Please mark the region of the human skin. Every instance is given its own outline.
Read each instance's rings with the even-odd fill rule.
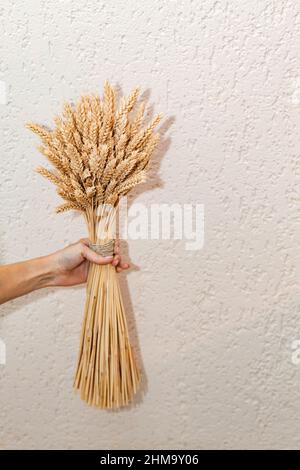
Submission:
[[[119,246],[115,244],[114,256],[108,257],[103,257],[89,248],[89,239],[82,239],[77,242],[51,254],[45,256],[7,265],[0,266],[0,304],[42,288],[46,287],[63,286],[72,286],[85,283],[87,279],[88,270],[88,266],[90,262],[100,265],[112,264],[118,273],[129,268],[128,263],[123,263],[119,252]]]

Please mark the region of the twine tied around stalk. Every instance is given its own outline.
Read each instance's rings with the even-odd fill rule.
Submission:
[[[104,257],[113,256],[114,254],[115,239],[111,239],[107,241],[107,242],[99,244],[93,244],[91,243],[89,244],[90,248],[98,254]]]

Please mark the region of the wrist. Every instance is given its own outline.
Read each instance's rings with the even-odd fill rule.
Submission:
[[[32,266],[28,266],[32,274],[34,285],[35,283],[35,289],[38,289],[51,286],[55,277],[55,274],[52,261],[51,259],[51,255],[33,259],[32,262]]]

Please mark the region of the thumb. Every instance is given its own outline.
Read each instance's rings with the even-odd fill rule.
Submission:
[[[90,262],[100,265],[106,265],[111,263],[113,259],[113,256],[104,257],[98,254],[86,245],[83,245],[82,256]]]

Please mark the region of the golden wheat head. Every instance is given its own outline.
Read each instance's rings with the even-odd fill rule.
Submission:
[[[25,126],[39,136],[42,142],[39,150],[49,160],[53,167],[51,171],[40,166],[36,171],[56,185],[58,193],[66,202],[57,208],[57,212],[63,212],[73,209],[81,211],[96,207],[102,203],[110,203],[117,204],[120,197],[126,194],[135,186],[145,180],[146,171],[152,154],[160,139],[159,133],[153,131],[162,118],[162,113],[155,116],[148,125],[142,126],[146,104],[142,102],[133,116],[131,112],[135,109],[140,90],[137,86],[127,97],[121,97],[118,110],[116,107],[116,92],[109,82],[105,80],[103,98],[97,95],[82,96],[75,106],[65,102],[62,115],[54,117],[55,126],[53,131],[35,123],[29,123]]]

